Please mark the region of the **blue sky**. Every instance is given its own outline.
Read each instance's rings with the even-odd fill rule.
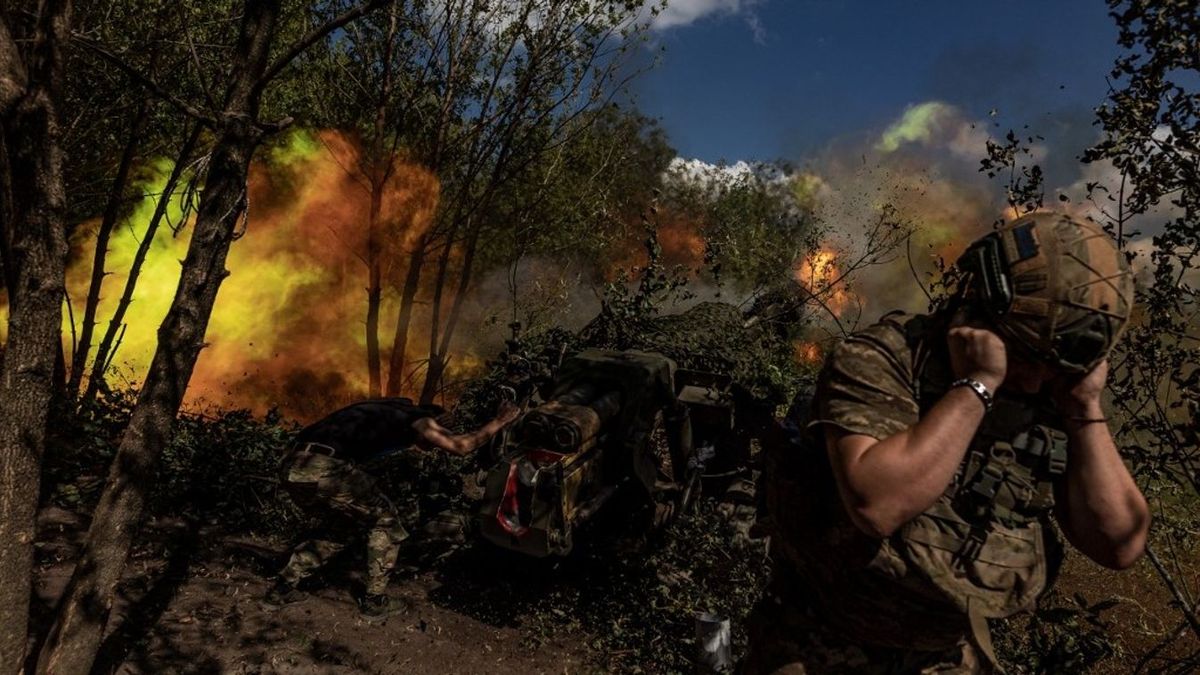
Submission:
[[[654,38],[664,49],[659,66],[635,83],[634,92],[642,111],[660,119],[680,155],[708,161],[750,159],[803,161],[837,139],[877,133],[914,104],[937,99],[957,107],[967,116],[1018,128],[1025,124],[1068,157],[1078,153],[1097,133],[1091,126],[1091,110],[1105,98],[1105,78],[1118,51],[1115,28],[1103,0],[1032,1],[774,0],[674,0],[657,23]]]

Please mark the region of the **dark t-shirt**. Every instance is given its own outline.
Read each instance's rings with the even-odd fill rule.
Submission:
[[[417,434],[412,425],[418,419],[437,416],[442,411],[435,406],[421,406],[404,397],[361,401],[336,411],[302,430],[293,441],[297,447],[307,443],[317,443],[334,448],[336,457],[356,461],[366,461],[408,448],[416,444]]]

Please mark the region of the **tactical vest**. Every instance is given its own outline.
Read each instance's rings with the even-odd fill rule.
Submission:
[[[984,656],[996,666],[986,621],[1031,609],[1054,576],[1062,552],[1048,519],[1054,503],[1054,483],[1066,471],[1067,436],[1053,425],[1053,415],[1034,400],[1014,397],[1002,391],[978,430],[955,477],[935,503],[885,540],[872,539],[852,525],[841,506],[819,429],[808,430],[803,400],[793,407],[791,442],[775,444],[767,453],[767,507],[775,534],[772,543],[777,559],[800,576],[822,613],[849,638],[899,648],[940,649],[967,630]],[[945,394],[953,377],[940,339],[945,330],[930,317],[893,314],[882,318],[902,333],[913,356],[914,387],[922,415]],[[884,616],[892,603],[900,625],[898,634],[887,635]],[[916,613],[924,608],[927,627]],[[895,349],[879,343],[886,354]],[[861,333],[856,339],[875,339]]]

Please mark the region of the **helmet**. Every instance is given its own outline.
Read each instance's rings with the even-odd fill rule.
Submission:
[[[1087,372],[1106,357],[1123,332],[1132,314],[1134,289],[1132,273],[1124,256],[1109,236],[1096,222],[1054,212],[1038,212],[1021,217],[973,243],[955,264],[963,276],[961,291],[968,304],[980,310],[1007,342],[1034,359],[1045,361],[1068,372]]]

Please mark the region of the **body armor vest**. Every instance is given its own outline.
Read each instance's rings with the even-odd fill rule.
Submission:
[[[1010,395],[1002,390],[974,437],[957,474],[935,503],[886,539],[876,540],[856,530],[842,511],[828,464],[820,429],[804,430],[807,420],[793,420],[792,440],[768,451],[767,506],[775,532],[777,557],[804,577],[830,622],[852,638],[887,646],[930,649],[966,629],[983,655],[995,665],[986,619],[1004,617],[1032,608],[1054,575],[1062,550],[1048,521],[1054,502],[1054,483],[1066,471],[1067,436],[1053,425],[1053,412],[1042,399]],[[913,356],[914,387],[922,415],[945,394],[953,378],[943,340],[944,328],[932,317],[893,313],[881,319],[903,333]],[[870,616],[846,616],[887,610],[888,599],[855,596],[886,594],[909,606],[903,611],[914,617],[913,626],[922,625],[914,611],[930,619],[925,626],[889,636]],[[931,636],[929,627],[953,622],[943,637]],[[879,344],[886,355],[895,349]],[[869,333],[855,339],[875,340]],[[954,615],[967,621],[949,622]]]
[[[1010,527],[1038,520],[1054,506],[1054,483],[1067,469],[1067,437],[1063,431],[1053,426],[1054,413],[1047,401],[1036,397],[1013,395],[1000,391],[992,409],[981,422],[966,455],[945,494],[958,512],[969,521],[984,526],[993,520]],[[947,355],[938,358],[930,341],[926,339],[931,318],[922,316],[889,315],[884,320],[904,319],[903,328],[914,354],[917,396],[922,413],[934,405],[946,392],[953,378]]]

